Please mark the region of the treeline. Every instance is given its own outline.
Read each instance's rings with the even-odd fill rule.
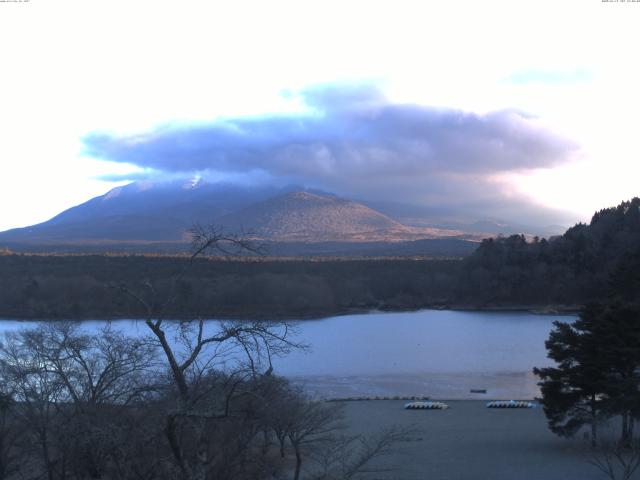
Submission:
[[[370,258],[417,257],[442,259],[447,258],[459,258],[471,254],[477,246],[477,241],[458,238],[436,238],[406,241],[390,242],[377,241],[373,242],[288,242],[260,241],[264,254],[269,257],[295,257],[302,258],[325,257],[354,258]],[[154,255],[170,254],[174,255],[189,254],[190,243],[182,242],[92,243],[64,243],[58,244],[18,243],[2,241],[0,255],[4,249],[18,253],[63,254],[103,254],[107,248],[110,252],[121,254],[147,254]]]
[[[601,210],[595,214],[589,224],[578,224],[570,229],[563,235],[549,240],[536,238],[529,242],[521,235],[484,240],[472,256],[464,261],[460,280],[456,283],[460,302],[488,306],[564,304],[579,305],[602,298],[609,289],[609,278],[616,269],[623,269],[640,258],[640,198],[634,198],[615,207]]]
[[[147,285],[176,297],[164,314],[172,318],[221,317],[267,318],[272,317],[314,317],[370,309],[413,309],[428,305],[447,304],[461,263],[455,260],[325,260],[321,261],[295,260],[198,258],[191,264],[186,256],[98,255],[60,256],[56,255],[0,255],[0,318],[63,319],[145,317],[144,309],[135,301],[122,293],[123,286],[133,291],[145,292]],[[186,267],[184,274],[176,283],[175,278]]]

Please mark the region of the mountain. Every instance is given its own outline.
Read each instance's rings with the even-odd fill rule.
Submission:
[[[228,184],[211,184],[194,179],[186,181],[160,182],[137,182],[113,189],[107,193],[65,211],[43,223],[29,227],[15,229],[0,233],[0,243],[50,244],[71,244],[127,242],[183,242],[188,240],[186,232],[195,223],[210,224],[221,216],[251,204],[281,193],[282,189],[271,187],[254,188]]]
[[[0,233],[0,246],[21,250],[53,250],[57,251],[141,250],[167,251],[186,248],[190,239],[189,230],[194,223],[220,225],[225,231],[239,233],[262,242],[291,244],[296,252],[344,252],[349,255],[357,254],[358,248],[355,244],[368,244],[366,251],[402,252],[404,247],[398,244],[392,250],[383,246],[387,243],[418,242],[407,246],[406,251],[429,253],[425,240],[446,239],[433,247],[439,252],[447,251],[448,242],[478,241],[483,236],[465,234],[462,230],[408,226],[364,204],[316,190],[306,190],[299,187],[255,187],[207,183],[195,178],[188,181],[158,182],[138,182],[113,189],[106,194],[69,209],[41,224]],[[452,244],[451,252],[469,251],[471,246]],[[286,253],[287,246],[279,245],[274,250]],[[308,250],[304,244],[316,244]]]
[[[339,241],[360,240],[371,241],[383,238],[395,238],[409,233],[409,228],[374,210],[356,202],[333,196],[323,195],[300,191],[296,191],[268,199],[219,218],[219,223],[232,231],[248,231],[251,236],[266,239],[284,241]]]
[[[124,217],[132,215],[151,215],[155,213],[177,219],[182,223],[190,225],[196,221],[205,222],[253,203],[276,195],[283,190],[275,187],[253,187],[220,183],[207,183],[196,178],[183,181],[161,182],[137,182],[113,189],[106,194],[65,211],[45,223],[51,225],[86,221],[91,218]]]

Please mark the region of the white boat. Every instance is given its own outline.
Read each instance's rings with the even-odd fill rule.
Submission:
[[[531,402],[525,401],[518,401],[510,400],[508,401],[491,401],[486,404],[486,408],[535,408],[535,404]]]
[[[424,401],[416,401],[405,404],[404,409],[435,409],[439,410],[448,409],[449,407],[448,405],[442,402]]]

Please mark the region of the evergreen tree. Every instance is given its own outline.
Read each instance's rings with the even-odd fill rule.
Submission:
[[[597,317],[592,320],[595,326],[593,333],[601,344],[600,361],[606,368],[606,388],[608,413],[612,415],[619,415],[622,421],[621,432],[621,440],[623,444],[630,444],[633,434],[633,427],[634,419],[640,417],[640,309],[634,304],[615,301],[606,305]]]
[[[563,436],[571,436],[584,425],[591,425],[592,443],[596,443],[598,421],[613,416],[620,416],[622,421],[621,440],[625,445],[632,441],[634,419],[640,418],[640,310],[635,304],[612,301],[605,304],[590,304],[583,308],[578,319],[572,324],[557,322],[546,344],[549,358],[556,362],[557,367],[535,368],[533,372],[541,378],[542,403],[551,431]]]
[[[605,393],[606,389],[606,374],[601,361],[601,345],[593,334],[593,319],[601,306],[591,305],[584,308],[579,319],[573,323],[555,322],[555,327],[545,344],[548,351],[548,357],[556,362],[557,367],[534,368],[534,373],[541,378],[540,386],[542,395],[541,401],[551,431],[561,436],[572,436],[585,425],[591,426],[591,439],[594,446],[597,440],[597,424],[606,411]]]

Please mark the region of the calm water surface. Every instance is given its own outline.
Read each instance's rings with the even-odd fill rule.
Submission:
[[[472,312],[423,310],[416,312],[360,314],[299,322],[299,340],[311,346],[309,353],[297,352],[274,362],[276,371],[299,382],[312,394],[325,397],[338,397],[368,395],[429,395],[440,398],[532,398],[538,394],[536,379],[531,372],[532,367],[550,365],[544,345],[554,320],[573,321],[572,316],[555,316],[513,312]],[[146,334],[146,326],[141,322],[121,320],[113,323],[130,334]],[[0,321],[0,333],[32,326],[35,322],[5,321]],[[88,329],[97,331],[105,323],[101,321],[87,321],[82,324]],[[487,394],[471,394],[470,389],[487,389]]]

